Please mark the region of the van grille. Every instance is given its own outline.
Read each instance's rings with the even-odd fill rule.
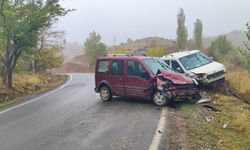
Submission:
[[[210,79],[218,77],[223,75],[224,73],[224,71],[222,70],[213,74],[208,75],[207,78],[208,79]]]

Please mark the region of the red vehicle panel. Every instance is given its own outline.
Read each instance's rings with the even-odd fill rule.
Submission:
[[[113,95],[118,96],[128,96],[139,97],[147,99],[152,99],[155,104],[160,106],[164,105],[171,100],[177,100],[185,98],[192,98],[197,95],[197,89],[196,89],[193,81],[189,78],[180,74],[173,72],[164,62],[159,59],[150,57],[138,56],[112,56],[110,57],[101,57],[97,59],[95,74],[95,85],[96,83],[95,91],[100,93],[101,99],[105,101],[111,99]]]

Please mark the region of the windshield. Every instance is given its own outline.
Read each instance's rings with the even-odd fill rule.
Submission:
[[[149,59],[145,59],[143,60],[145,64],[149,67],[151,71],[155,74],[157,73],[158,69],[162,69],[173,72],[173,70],[163,61],[159,59],[151,58]]]
[[[197,53],[183,57],[179,59],[182,64],[186,69],[186,70],[190,70],[204,65],[211,63],[212,61],[207,55],[201,52],[199,52]]]

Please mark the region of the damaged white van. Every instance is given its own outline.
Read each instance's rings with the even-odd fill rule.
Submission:
[[[199,50],[186,50],[184,51],[172,53],[166,56],[163,56],[162,59],[163,60],[175,71],[186,75],[194,79],[200,83],[201,84],[207,84],[214,83],[218,81],[224,81],[225,77],[225,72],[226,70],[223,64],[217,62]]]

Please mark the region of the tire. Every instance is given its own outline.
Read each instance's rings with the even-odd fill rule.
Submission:
[[[161,91],[157,91],[153,93],[152,98],[153,103],[158,106],[163,106],[167,104],[170,100],[169,99],[166,95],[167,94],[165,94]]]
[[[111,90],[106,86],[102,86],[104,87],[101,87],[100,92],[100,97],[102,101],[110,101],[111,100],[113,95],[112,94]]]

